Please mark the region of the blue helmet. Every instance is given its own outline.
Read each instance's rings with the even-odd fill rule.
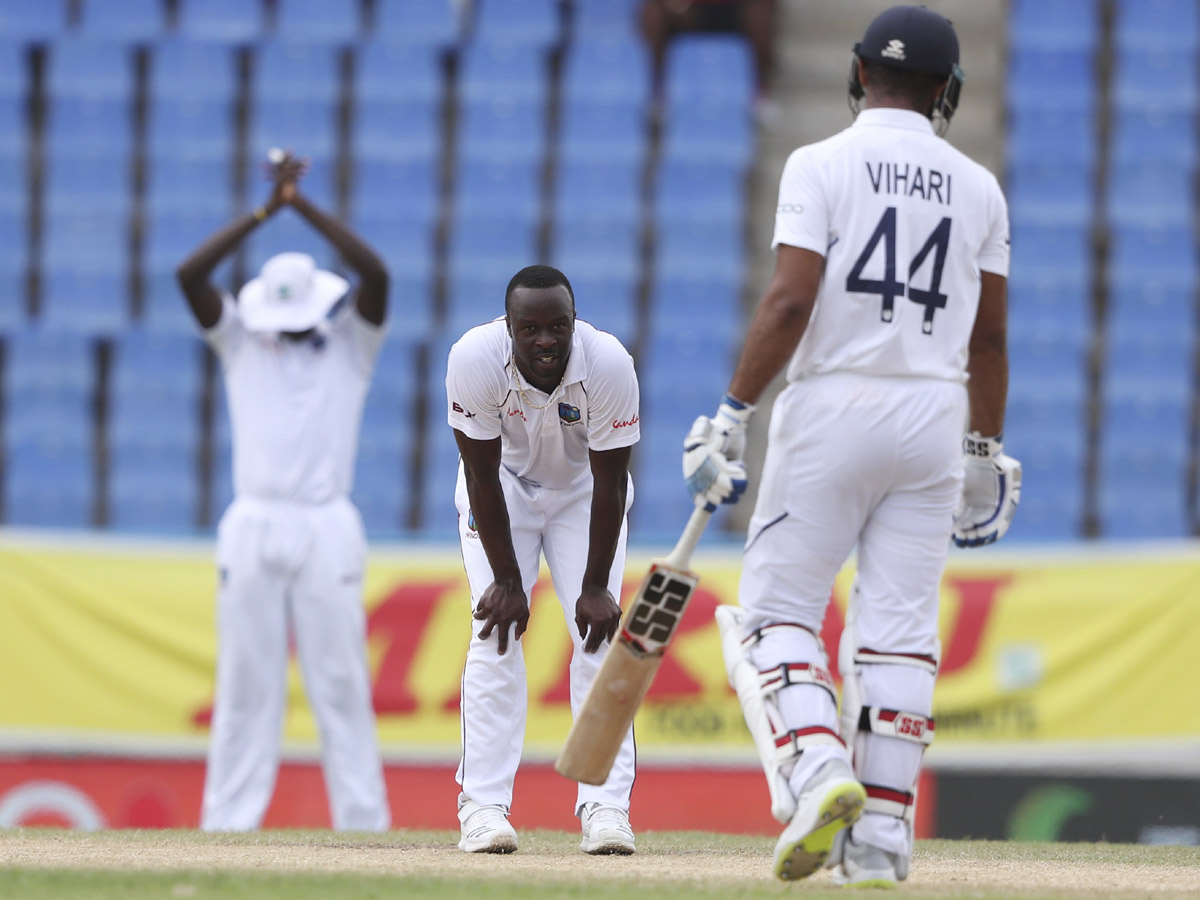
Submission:
[[[857,59],[872,60],[887,66],[949,79],[947,86],[934,105],[933,116],[941,119],[939,134],[944,131],[956,108],[963,81],[963,72],[959,65],[959,42],[951,22],[942,15],[923,6],[894,6],[880,13],[868,26],[861,41],[854,45],[855,59],[852,63],[849,89],[853,108],[864,95],[864,90],[858,78]]]

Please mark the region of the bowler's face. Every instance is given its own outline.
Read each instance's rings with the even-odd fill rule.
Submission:
[[[569,357],[574,326],[574,315],[572,299],[566,287],[562,285],[546,288],[515,287],[509,303],[508,326],[513,340],[514,356],[519,371],[528,382],[548,394],[560,383]]]

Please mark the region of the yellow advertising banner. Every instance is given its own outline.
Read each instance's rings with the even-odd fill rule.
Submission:
[[[942,663],[935,697],[938,743],[1197,737],[1200,733],[1200,705],[1195,703],[1195,654],[1200,652],[1200,552],[1164,556],[1079,555],[1051,559],[983,554],[981,563],[955,553],[944,579],[941,609]],[[100,735],[128,739],[205,737],[208,730],[216,650],[214,612],[216,581],[211,546],[45,542],[0,538],[0,735]],[[455,547],[374,550],[366,584],[369,653],[380,739],[385,751],[444,753],[458,746],[458,686],[471,623],[466,583]],[[719,603],[736,603],[738,555],[702,549],[694,563],[702,581],[636,723],[640,746],[720,751],[749,746],[736,699],[726,683],[713,611]],[[567,670],[571,642],[548,576],[535,588],[529,629],[522,641],[528,669],[530,701],[527,737],[530,747],[550,754],[560,746],[569,725]],[[291,666],[286,738],[297,743],[316,740],[295,664]],[[837,581],[823,634],[834,667],[853,570],[848,566]],[[639,584],[649,558],[633,557],[627,570],[626,596]]]

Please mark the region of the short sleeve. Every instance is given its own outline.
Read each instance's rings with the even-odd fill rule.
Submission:
[[[988,216],[987,229],[977,262],[979,270],[1007,277],[1009,272],[1010,252],[1009,226],[1006,200],[998,183],[992,176],[989,180],[989,189],[987,206]]]
[[[789,156],[781,178],[772,247],[774,249],[783,244],[813,251],[825,256],[829,242],[829,210],[813,155],[801,147]]]
[[[446,371],[447,421],[451,427],[476,440],[492,440],[500,436],[502,423],[500,406],[508,392],[502,387],[507,380],[507,374],[490,359],[480,341],[469,333],[450,349]]]
[[[341,313],[335,322],[334,327],[344,332],[347,337],[351,363],[364,378],[370,379],[387,333],[386,324],[376,325],[366,320],[352,304]]]
[[[241,321],[235,302],[227,292],[222,291],[222,311],[217,323],[211,327],[202,331],[203,336],[225,369],[230,368],[240,348],[246,340],[247,332]]]
[[[608,450],[634,445],[640,438],[639,413],[639,387],[632,359],[616,339],[597,345],[597,357],[585,384],[588,397],[588,445],[591,450]]]

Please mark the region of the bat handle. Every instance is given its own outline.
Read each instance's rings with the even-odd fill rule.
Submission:
[[[695,507],[678,542],[668,555],[665,560],[668,565],[678,568],[686,569],[690,559],[713,513],[700,507]]]

